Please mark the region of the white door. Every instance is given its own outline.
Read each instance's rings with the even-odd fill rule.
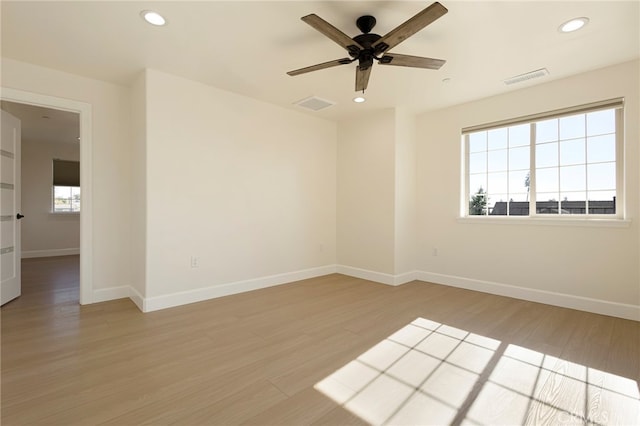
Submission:
[[[20,215],[21,200],[20,195],[20,165],[21,131],[20,120],[3,110],[1,116],[0,185],[1,200],[0,207],[0,256],[1,260],[0,283],[0,306],[21,295],[21,270]]]

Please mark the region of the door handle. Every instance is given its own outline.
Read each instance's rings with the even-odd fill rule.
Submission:
[[[25,217],[25,216],[19,213],[18,212],[16,216],[17,220],[19,220]]]

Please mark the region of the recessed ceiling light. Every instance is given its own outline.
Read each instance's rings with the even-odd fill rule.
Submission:
[[[140,13],[140,14],[143,19],[150,24],[157,26],[162,26],[166,24],[166,22],[165,18],[155,11],[145,10]]]
[[[353,102],[357,103],[361,103],[365,102],[366,99],[363,97],[355,97],[354,99],[353,97]]]
[[[576,18],[566,22],[561,25],[558,30],[561,32],[566,33],[576,31],[585,26],[589,21],[589,19],[585,17],[579,17],[581,18]]]

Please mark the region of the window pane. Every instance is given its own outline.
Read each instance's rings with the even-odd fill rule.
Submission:
[[[560,167],[560,189],[563,191],[586,191],[586,174],[585,165],[579,165],[575,166]]]
[[[530,150],[528,146],[510,149],[509,150],[509,166],[510,170],[529,170],[530,166]]]
[[[583,114],[576,115],[560,118],[559,120],[560,140],[579,138],[585,136],[585,115]]]
[[[543,193],[537,194],[538,200],[536,203],[536,212],[540,214],[558,214],[559,210],[558,193]]]
[[[469,173],[479,173],[487,171],[487,152],[480,152],[478,153],[474,153],[469,155]]]
[[[562,200],[560,202],[560,214],[586,214],[586,199],[583,192],[582,200],[570,200],[568,194],[563,197],[561,193]]]
[[[560,165],[582,164],[585,163],[586,153],[585,144],[585,140],[583,138],[579,139],[563,141],[560,144]]]
[[[80,212],[80,187],[58,186],[54,186],[53,212]]]
[[[589,191],[589,214],[615,214],[615,191]]]
[[[561,214],[586,214],[586,191],[578,191],[576,192],[562,192],[560,195],[561,203],[560,201]]]
[[[615,163],[600,163],[598,164],[591,164],[587,165],[588,187],[589,191],[600,190],[614,190],[616,186]]]
[[[563,202],[566,201],[584,201],[587,199],[586,196],[586,191],[576,191],[572,192],[561,192],[560,194],[560,198]]]
[[[548,143],[546,144],[536,145],[536,166],[539,167],[558,166],[558,143]]]
[[[559,190],[558,173],[558,168],[550,168],[546,169],[536,169],[536,183],[537,193],[548,193],[550,192],[557,193]]]
[[[611,133],[615,133],[615,109],[608,110],[600,111],[589,113],[587,115],[587,136]]]
[[[524,170],[522,171],[513,171],[509,173],[509,194],[518,193],[528,193],[530,184],[529,179],[529,170]]]
[[[605,136],[590,137],[587,141],[587,158],[589,163],[600,162],[615,161],[615,135],[603,135]]]
[[[530,125],[529,123],[516,126],[512,126],[508,128],[509,143],[509,147],[529,146],[530,142]]]
[[[529,201],[524,199],[520,196],[518,197],[513,197],[513,200],[509,202],[509,216],[529,216]]]
[[[502,128],[498,129],[488,130],[488,150],[503,149],[507,148],[507,128]]]
[[[476,194],[481,191],[486,193],[487,183],[486,178],[486,174],[475,174],[469,176],[469,191],[470,195]]]
[[[487,169],[489,172],[494,171],[506,171],[508,167],[507,166],[507,149],[502,149],[504,150],[490,151],[488,153],[488,165]]]
[[[488,173],[488,185],[487,190],[490,194],[507,193],[508,189],[507,182],[507,172],[500,172],[498,173]]]
[[[558,140],[558,119],[552,119],[550,120],[542,121],[536,123],[536,143],[550,142]]]
[[[480,188],[477,192],[470,196],[469,200],[469,215],[487,215],[487,197],[485,192]]]
[[[489,215],[507,215],[508,203],[507,194],[498,194],[496,195],[490,195],[488,205]]]
[[[483,131],[484,132],[480,132],[469,134],[469,152],[471,153],[475,152],[486,151],[487,147],[487,132]]]

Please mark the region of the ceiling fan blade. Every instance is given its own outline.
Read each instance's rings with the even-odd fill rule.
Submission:
[[[358,51],[364,49],[361,45],[353,40],[344,33],[320,17],[314,14],[311,14],[300,18],[305,22],[347,50],[351,56],[356,56]]]
[[[356,66],[356,78],[355,91],[362,91],[366,90],[371,71],[373,66],[369,66],[366,70],[362,70],[360,66]]]
[[[390,65],[410,67],[430,69],[438,70],[447,62],[445,60],[414,56],[391,53],[385,55],[379,60],[379,64],[384,65]]]
[[[434,3],[405,22],[394,29],[378,40],[374,46],[376,55],[389,50],[416,33],[442,16],[448,12],[446,8],[438,2]]]
[[[348,58],[344,58],[335,60],[322,63],[287,72],[287,75],[294,76],[310,72],[332,67],[342,65],[349,64],[353,61]]]

